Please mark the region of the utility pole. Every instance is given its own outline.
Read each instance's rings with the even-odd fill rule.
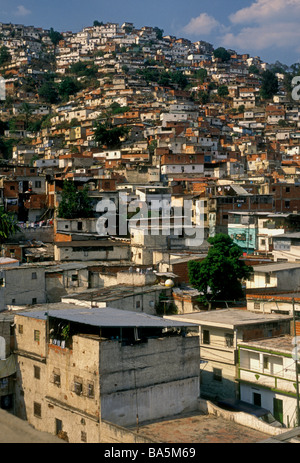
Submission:
[[[294,358],[295,362],[296,379],[297,403],[297,414],[296,412],[297,420],[297,426],[299,426],[300,424],[300,417],[299,398],[299,388],[298,369],[298,349],[296,331],[296,325],[295,306],[295,301],[293,297],[292,301],[293,307],[293,315],[294,335],[294,339],[296,351],[296,354]]]

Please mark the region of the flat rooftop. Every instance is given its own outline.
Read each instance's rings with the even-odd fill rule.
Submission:
[[[255,273],[259,272],[264,273],[274,272],[278,271],[291,270],[295,269],[300,268],[300,261],[299,263],[289,262],[283,262],[279,263],[269,263],[271,264],[253,266],[253,269]]]
[[[282,320],[291,320],[293,316],[277,314],[263,314],[251,312],[246,310],[234,309],[219,309],[221,310],[216,310],[196,312],[180,315],[172,315],[163,317],[173,320],[192,323],[202,325],[219,326],[234,329],[235,327]]]
[[[92,301],[93,302],[105,302],[114,301],[119,299],[128,297],[139,294],[143,294],[150,293],[154,291],[160,291],[163,289],[162,285],[136,286],[119,285],[121,284],[98,289],[89,289],[83,292],[70,294],[62,297],[62,302],[67,301],[76,301],[89,302],[90,305]]]
[[[139,426],[139,434],[157,442],[163,443],[186,444],[209,443],[213,444],[230,443],[258,443],[271,437],[271,436],[228,420],[212,415],[206,415],[199,412],[177,416],[161,421],[154,422]]]
[[[37,305],[34,310],[17,311],[14,313],[23,316],[42,320],[46,320],[47,317],[61,319],[73,322],[100,327],[125,327],[164,328],[170,328],[193,327],[194,325],[183,320],[182,322],[174,320],[169,320],[156,316],[149,315],[145,313],[140,313],[117,309],[109,307],[99,308],[93,308],[81,307],[75,304],[61,303]]]
[[[244,345],[250,346],[254,348],[263,349],[282,352],[291,354],[295,347],[295,343],[293,341],[294,337],[289,335],[285,335],[281,336],[275,337],[245,342],[241,342],[238,344],[242,347]]]

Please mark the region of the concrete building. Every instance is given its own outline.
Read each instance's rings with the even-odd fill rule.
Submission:
[[[222,310],[209,311],[179,315],[175,315],[164,317],[171,320],[183,321],[193,323],[197,325],[199,331],[200,345],[200,367],[201,397],[212,400],[238,397],[239,387],[237,372],[238,356],[238,345],[240,341],[245,341],[286,334],[290,334],[290,322],[293,317],[286,315],[270,314],[266,315],[253,313],[237,309],[220,309]]]
[[[62,303],[38,306],[36,311],[24,311],[15,315],[15,332],[17,372],[15,406],[16,415],[27,420],[35,429],[53,434],[64,433],[70,443],[81,442],[105,442],[103,433],[107,430],[107,422],[120,426],[134,426],[137,422],[141,423],[197,409],[199,393],[199,336],[188,336],[187,330],[193,327],[190,323],[173,321],[147,315],[109,308],[81,308],[76,305]]]
[[[254,266],[253,269],[254,271],[249,280],[246,281],[246,287],[248,291],[248,289],[267,288],[277,288],[278,290],[289,291],[296,291],[299,286],[300,282],[300,263],[289,263],[282,262],[280,263],[270,263],[272,264]]]
[[[238,370],[238,374],[240,386],[240,394],[241,400],[251,403],[270,410],[276,419],[288,427],[292,427],[297,426],[297,408],[296,370],[299,375],[299,371],[296,368],[296,363],[293,357],[293,353],[295,350],[295,344],[292,336],[283,336],[279,337],[257,340],[250,342],[239,343],[238,347],[240,360]]]
[[[41,267],[29,264],[25,264],[17,267],[9,266],[3,266],[0,270],[0,312],[5,310],[11,306],[20,305],[25,305],[41,303],[46,303],[45,272],[45,267]]]

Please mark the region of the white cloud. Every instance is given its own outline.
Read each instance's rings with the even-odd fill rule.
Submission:
[[[19,5],[17,8],[16,12],[15,10],[15,15],[21,17],[27,16],[27,15],[31,14],[31,11],[22,5]]]
[[[289,24],[289,26],[285,23],[281,24],[277,23],[275,28],[273,24],[268,26],[264,25],[259,25],[255,27],[245,27],[235,34],[231,32],[226,34],[222,38],[222,43],[228,47],[234,47],[246,50],[250,48],[259,51],[273,47],[284,49],[282,48],[289,48],[294,51],[298,50],[300,39],[300,30],[298,24]]]
[[[183,28],[183,32],[188,33],[186,34],[197,35],[201,34],[204,35],[208,35],[221,26],[219,22],[213,17],[207,14],[208,13],[203,13],[196,17],[197,18],[192,18],[188,24]]]
[[[233,24],[249,24],[253,22],[263,24],[276,21],[276,20],[283,21],[291,19],[299,18],[300,8],[300,0],[257,0],[250,5],[251,6],[239,10],[230,16],[230,19]]]
[[[229,47],[246,51],[249,50],[261,52],[267,49],[281,50],[283,53],[286,49],[286,54],[293,55],[299,50],[300,36],[299,20],[300,16],[300,0],[255,0],[249,7],[243,8],[237,11],[229,17],[231,24],[230,30],[223,34],[222,41],[223,45]]]

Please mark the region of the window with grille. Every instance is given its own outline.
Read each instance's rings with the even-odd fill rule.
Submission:
[[[34,330],[34,341],[40,342],[38,341],[40,341],[40,331],[38,330]]]
[[[225,333],[225,338],[226,346],[229,347],[233,347],[234,342],[234,338],[233,334],[229,333],[227,333],[226,335]]]

